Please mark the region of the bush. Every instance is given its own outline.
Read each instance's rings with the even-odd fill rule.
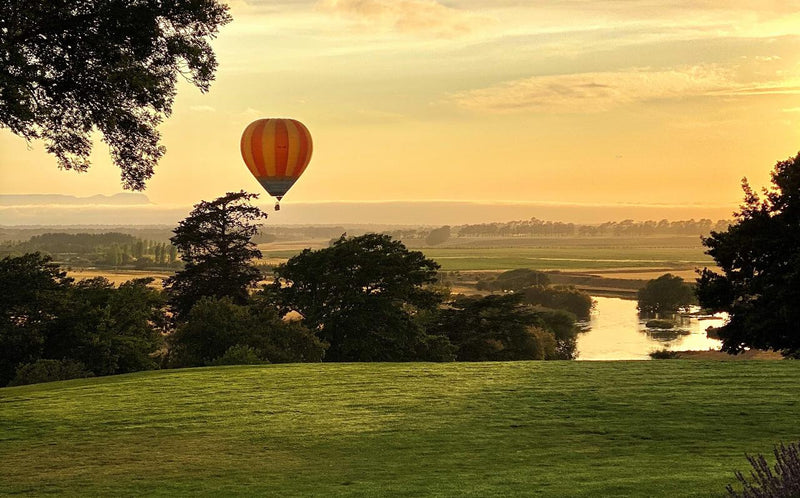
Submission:
[[[765,457],[759,454],[755,457],[747,456],[748,460],[753,468],[751,472],[752,483],[747,480],[741,472],[735,472],[735,476],[743,488],[742,494],[735,492],[732,485],[728,485],[726,488],[730,496],[745,498],[792,498],[800,496],[800,447],[797,443],[786,446],[782,443],[773,450],[776,460],[774,467],[774,473],[767,463]]]
[[[558,286],[554,287],[535,286],[527,288],[523,290],[524,302],[528,304],[542,306],[547,308],[565,310],[574,314],[578,319],[585,320],[589,318],[593,303],[590,296],[584,292],[571,287]]]
[[[88,371],[83,363],[72,360],[63,360],[41,359],[33,363],[22,364],[17,368],[15,377],[9,384],[9,386],[15,386],[72,379],[92,377],[92,372]]]
[[[210,362],[210,366],[235,365],[254,365],[270,363],[260,358],[254,348],[244,345],[238,344],[231,347],[221,356]]]
[[[274,310],[256,301],[247,305],[237,305],[228,297],[220,298],[202,297],[188,314],[188,320],[180,325],[168,340],[170,348],[168,363],[169,367],[187,367],[208,365],[238,350],[230,351],[236,347],[248,347],[254,350],[258,358],[272,363],[321,361],[326,347],[310,330],[298,323],[282,321]]]
[[[679,353],[675,351],[671,351],[666,349],[663,349],[650,352],[649,355],[651,359],[676,359],[679,357]]]
[[[658,319],[652,319],[647,321],[645,325],[647,328],[662,329],[671,329],[676,325],[672,321],[668,320]]]
[[[696,303],[696,299],[693,287],[685,283],[682,278],[668,273],[647,282],[645,286],[638,291],[638,307],[640,311],[650,313],[674,313],[691,305]]]

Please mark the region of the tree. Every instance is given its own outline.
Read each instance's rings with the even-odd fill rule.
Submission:
[[[656,279],[649,280],[638,292],[638,309],[643,312],[660,314],[669,313],[674,313],[696,302],[693,288],[684,282],[682,278],[668,273],[661,276]]]
[[[327,248],[314,251],[307,249],[275,269],[275,281],[270,291],[286,313],[291,310],[301,313],[305,324],[330,346],[325,358],[332,361],[402,361],[418,359],[441,359],[445,353],[441,341],[428,336],[417,318],[419,314],[436,308],[442,300],[442,293],[433,288],[439,265],[417,251],[409,251],[402,243],[382,234],[367,234],[362,236],[347,238],[343,236]]]
[[[488,282],[489,290],[513,291],[517,292],[531,286],[547,286],[551,283],[548,275],[543,272],[525,268],[521,268],[503,272],[497,276],[495,280]]]
[[[796,157],[777,163],[771,175],[772,187],[764,192],[763,199],[751,189],[746,179],[743,180],[744,202],[733,223],[725,232],[714,232],[702,241],[723,273],[719,274],[707,268],[702,271],[697,284],[697,295],[702,306],[717,311],[729,313],[729,322],[718,330],[724,352],[737,353],[747,348],[769,349],[782,352],[788,356],[800,357],[800,153]]]
[[[257,301],[244,306],[234,304],[229,297],[218,298],[202,297],[192,309],[187,318],[170,337],[169,364],[174,367],[200,366],[229,362],[219,360],[234,351],[246,348],[262,362],[280,363],[289,362],[320,362],[326,347],[314,334],[297,322],[283,322],[273,307],[263,305]]]
[[[556,339],[553,333],[543,328],[545,324],[539,315],[530,307],[523,304],[521,294],[509,294],[480,297],[457,297],[439,312],[429,328],[430,333],[447,336],[456,349],[455,356],[457,361],[498,361],[555,359],[557,347]]]
[[[42,357],[50,359],[73,359],[83,363],[94,375],[110,375],[157,368],[158,364],[153,355],[163,344],[161,332],[166,326],[165,304],[161,291],[147,287],[152,282],[152,278],[137,279],[123,283],[116,289],[106,278],[99,277],[80,281],[71,287],[66,296],[66,304],[59,313],[49,332],[42,349]]]
[[[445,242],[450,239],[451,233],[451,226],[444,226],[439,228],[431,230],[426,237],[425,241],[427,245],[437,245],[441,244]]]
[[[557,286],[553,287],[537,286],[532,286],[524,289],[520,292],[524,295],[523,301],[528,304],[558,310],[564,310],[574,314],[577,318],[588,321],[593,304],[591,297],[585,292],[569,286]]]
[[[47,337],[48,329],[63,306],[63,296],[73,281],[50,258],[39,253],[31,253],[16,258],[6,257],[0,260],[0,386],[5,386],[13,377],[18,364],[33,362],[40,358],[43,346]]]
[[[48,152],[55,155],[61,169],[88,170],[92,131],[98,129],[109,146],[114,163],[120,168],[123,185],[127,189],[142,190],[164,152],[156,126],[172,112],[178,75],[182,75],[203,92],[209,89],[217,63],[209,41],[215,37],[220,27],[231,20],[227,7],[216,0],[161,1],[157,0],[85,0],[59,1],[6,0],[0,3],[0,125],[27,139],[44,139]]]
[[[164,284],[170,295],[170,301],[179,318],[185,317],[200,298],[205,296],[218,297],[230,297],[235,304],[247,304],[250,289],[262,278],[261,273],[252,261],[261,257],[261,253],[250,240],[258,231],[256,221],[267,218],[267,214],[248,203],[259,196],[241,191],[237,193],[229,193],[210,202],[204,201],[196,205],[187,218],[183,220],[175,230],[171,242],[178,249],[185,264],[184,269],[167,279]]]

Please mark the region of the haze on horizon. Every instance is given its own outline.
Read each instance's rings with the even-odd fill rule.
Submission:
[[[540,6],[509,0],[396,0],[236,0],[229,2],[234,18],[213,44],[221,63],[209,94],[204,95],[188,84],[181,85],[173,114],[161,128],[167,151],[145,193],[159,205],[188,205],[235,190],[262,191],[241,160],[238,143],[243,128],[257,117],[294,117],[306,124],[314,138],[314,155],[308,170],[286,198],[283,205],[331,201],[418,201],[523,202],[577,204],[703,204],[735,208],[741,200],[740,179],[746,175],[756,188],[767,184],[771,166],[800,150],[800,1],[762,2],[757,9],[750,2],[676,1],[661,6],[648,1],[557,0]],[[4,129],[0,133],[0,194],[54,193],[81,196],[120,192],[119,170],[111,165],[107,148],[98,140],[89,174],[61,171],[39,142],[27,143]]]

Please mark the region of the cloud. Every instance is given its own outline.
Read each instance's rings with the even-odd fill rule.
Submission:
[[[743,96],[800,93],[800,87],[792,82],[765,82],[761,84],[738,84],[727,69],[714,65],[705,65],[658,71],[643,69],[636,69],[614,72],[597,72],[533,77],[506,82],[490,87],[465,91],[451,95],[448,100],[467,110],[499,113],[518,112],[571,113],[603,112],[628,103],[706,96]]]
[[[208,105],[193,105],[188,108],[192,111],[199,112],[214,112],[217,110],[213,107]]]
[[[446,6],[434,0],[320,0],[317,5],[318,10],[347,17],[371,28],[406,33],[427,34],[439,37],[454,37],[470,33],[489,21],[466,11]]]

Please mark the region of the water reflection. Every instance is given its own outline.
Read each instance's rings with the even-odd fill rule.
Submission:
[[[593,297],[596,303],[588,324],[589,330],[579,335],[577,342],[578,360],[621,360],[648,359],[651,351],[662,349],[677,350],[699,350],[720,349],[720,341],[708,338],[705,331],[709,326],[718,327],[724,324],[725,317],[702,318],[683,316],[677,317],[675,329],[663,330],[648,329],[645,325],[648,319],[639,317],[636,307],[636,301],[605,297]]]

